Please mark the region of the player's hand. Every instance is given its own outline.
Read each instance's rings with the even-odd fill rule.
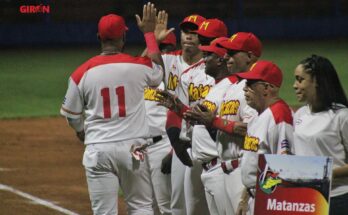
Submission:
[[[247,124],[242,122],[236,121],[235,122],[233,130],[233,133],[241,136],[246,136],[247,132]]]
[[[156,92],[156,97],[158,100],[158,105],[163,106],[177,113],[181,112],[180,111],[184,106],[184,104],[175,96],[167,91],[157,89]]]
[[[147,152],[147,146],[149,145],[145,144],[137,145],[139,144],[133,144],[130,149],[130,152],[133,158],[136,160],[144,161],[145,155]]]
[[[85,138],[85,132],[83,131],[79,131],[81,132],[76,132],[76,135],[81,142],[84,142]]]
[[[164,174],[169,174],[171,173],[172,157],[173,156],[172,153],[168,153],[162,160],[161,165],[161,172]]]
[[[192,167],[193,165],[192,161],[187,151],[187,150],[190,146],[190,145],[189,141],[185,141],[178,139],[180,140],[173,142],[175,143],[171,143],[174,150],[177,156],[182,163],[187,166]]]
[[[212,123],[216,115],[216,113],[211,111],[201,104],[198,104],[195,106],[190,110],[186,111],[183,115],[184,119],[187,120],[197,122],[200,124],[203,124],[207,126],[207,127],[211,126]]]
[[[239,202],[236,214],[239,215],[246,215],[249,209],[248,202],[249,201],[244,200],[240,200],[240,202]]]
[[[163,9],[161,12],[160,10],[157,16],[156,22],[156,26],[154,31],[157,42],[159,43],[165,39],[169,33],[175,30],[174,28],[169,29],[169,30],[167,29],[168,19],[168,13],[166,13]]]
[[[136,14],[136,18],[137,24],[140,30],[144,33],[150,32],[154,32],[156,25],[156,16],[157,10],[154,5],[150,2],[149,2],[143,6],[143,15],[142,19],[138,14]]]

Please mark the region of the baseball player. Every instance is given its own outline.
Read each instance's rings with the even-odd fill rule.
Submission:
[[[181,34],[181,50],[162,54],[162,56],[166,72],[164,81],[165,83],[165,89],[170,93],[178,95],[178,91],[179,79],[183,71],[189,70],[191,66],[198,62],[202,59],[202,54],[197,47],[198,47],[198,40],[197,35],[190,33],[190,31],[197,30],[201,22],[205,20],[205,18],[199,15],[194,14],[186,17],[180,24]],[[186,210],[184,190],[184,181],[185,167],[181,161],[177,158],[177,153],[174,153],[172,158],[171,177],[172,188],[171,205],[172,215],[186,215]],[[172,113],[168,112],[166,128],[168,135],[172,144],[179,139],[173,139],[173,131],[170,126],[173,120]]]
[[[295,81],[293,86],[299,102],[303,102],[307,103],[297,111],[294,116],[294,149],[296,155],[311,156],[328,156],[333,157],[333,174],[332,185],[330,195],[330,210],[329,214],[340,215],[348,214],[348,209],[347,205],[348,199],[348,121],[348,101],[345,93],[336,71],[329,59],[316,55],[312,55],[301,61],[294,71]]]
[[[171,150],[171,146],[165,128],[167,116],[167,108],[157,105],[156,93],[156,89],[164,90],[164,83],[162,82],[159,87],[156,88],[146,87],[144,93],[146,113],[146,117],[149,125],[149,131],[150,137],[148,140],[149,147],[147,147],[147,151],[145,154],[145,162],[148,162],[149,166],[152,187],[154,191],[155,202],[156,206],[159,210],[159,214],[166,215],[171,215],[171,210],[170,206],[171,198],[171,176],[167,174],[163,174],[161,171],[161,164],[162,160]],[[160,44],[160,51],[162,52],[174,51],[176,46],[176,36],[171,32]]]
[[[282,72],[276,65],[269,61],[258,61],[252,66],[248,72],[237,74],[238,76],[247,80],[246,85],[244,88],[245,94],[245,98],[249,106],[253,107],[258,113],[249,121],[248,125],[247,134],[244,140],[243,149],[243,154],[241,164],[242,181],[251,196],[249,204],[251,214],[253,214],[254,200],[254,189],[256,185],[256,179],[258,159],[258,154],[290,154],[292,150],[293,140],[293,122],[292,111],[288,105],[278,96],[282,81]],[[245,203],[249,201],[245,191],[242,202]]]
[[[206,200],[208,205],[210,215],[227,214],[233,209],[231,208],[227,208],[228,202],[226,193],[225,193],[223,173],[221,167],[220,175],[216,174],[210,177],[212,173],[204,163],[207,163],[214,158],[218,157],[218,152],[215,141],[205,126],[197,124],[193,126],[192,139],[192,153],[193,159],[201,162],[203,166],[203,171],[201,174],[201,180],[204,186]],[[216,80],[216,84],[211,89],[206,97],[201,103],[203,107],[214,112],[221,101],[222,97],[228,86],[232,84],[233,76],[228,76],[232,74],[227,68],[226,60],[224,56],[227,50],[216,46],[221,41],[229,39],[225,37],[221,37],[211,42],[210,46],[200,46],[200,48],[203,52],[205,57],[205,72]],[[189,120],[191,111],[184,113],[185,120]],[[199,106],[193,107],[198,108]]]
[[[71,127],[76,131],[79,138],[84,141],[86,146],[83,158],[83,164],[85,168],[92,209],[94,214],[117,214],[117,202],[119,186],[123,190],[128,209],[128,214],[153,214],[152,205],[152,190],[149,184],[148,168],[144,162],[135,161],[129,152],[132,144],[143,144],[148,134],[149,129],[146,121],[144,100],[143,99],[145,86],[158,86],[163,78],[162,59],[154,35],[156,9],[152,3],[144,4],[143,17],[136,16],[138,25],[144,34],[148,50],[149,58],[133,57],[122,53],[127,28],[122,17],[114,14],[110,14],[101,18],[98,25],[98,36],[101,43],[102,53],[92,58],[83,64],[70,76],[68,89],[60,113],[66,117]]]
[[[181,85],[179,95],[180,100],[186,105],[192,107],[204,100],[210,90],[215,84],[215,79],[205,73],[205,64],[202,60],[199,66],[198,63],[196,67],[197,68],[186,71],[181,75],[180,82]],[[190,148],[188,151],[191,158],[193,166],[191,167],[186,167],[185,178],[185,198],[188,215],[195,214],[209,214],[203,185],[201,179],[202,167],[202,163],[195,158],[196,157]],[[207,19],[201,23],[200,27],[196,32],[199,38],[200,44],[205,44],[209,45],[211,41],[219,37],[223,37],[227,36],[227,27],[220,19]],[[192,140],[192,131],[193,127],[187,122],[183,120],[183,127],[181,135],[188,140]]]
[[[200,61],[189,70],[183,72],[180,79],[179,98],[181,99],[173,99],[168,93],[164,92],[160,93],[163,97],[161,99],[163,105],[170,104],[166,107],[177,109],[175,111],[182,117],[182,112],[187,110],[179,107],[184,107],[193,106],[203,100],[208,93],[211,87],[215,84],[215,80],[204,72],[205,68],[204,61]],[[202,171],[202,165],[194,159],[192,163],[191,158],[195,157],[192,154],[190,149],[189,151],[190,157],[188,158],[193,165],[191,168],[186,168],[185,177],[185,198],[187,210],[187,214],[202,214],[207,213],[208,209],[206,206],[206,201],[204,195],[204,188],[200,179],[200,175]],[[217,19],[205,20],[196,32],[204,41],[208,41],[220,36],[225,36],[227,33],[227,28],[223,22]],[[191,126],[183,120],[183,124],[180,135],[181,139],[186,139],[186,143],[191,141],[192,130]],[[172,128],[178,129],[174,131],[177,132],[177,139],[181,126],[174,123]],[[181,104],[176,108],[174,104],[175,100]],[[178,152],[177,146],[173,145],[174,149]],[[181,120],[177,120],[176,123],[180,122]],[[177,145],[184,145],[181,143]],[[187,152],[184,150],[183,154]]]
[[[206,188],[210,191],[211,198],[215,199],[215,204],[220,214],[224,214],[223,210],[229,214],[234,214],[237,210],[243,187],[241,180],[240,171],[238,167],[240,156],[240,146],[243,140],[242,136],[245,130],[245,125],[251,117],[256,114],[255,110],[247,105],[244,96],[243,88],[245,85],[245,81],[239,79],[235,74],[246,70],[261,55],[261,43],[256,36],[251,33],[238,32],[226,40],[218,41],[217,45],[228,50],[225,56],[225,61],[229,62],[228,69],[233,75],[228,77],[229,83],[224,90],[218,91],[218,94],[210,95],[210,92],[207,97],[215,99],[218,98],[215,109],[218,115],[216,117],[213,109],[208,108],[209,112],[202,111],[200,108],[196,108],[192,111],[187,112],[187,116],[199,121],[209,127],[214,127],[218,129],[215,146],[215,153],[206,151],[207,145],[200,145],[206,143],[200,138],[195,145],[201,147],[197,148],[199,158],[203,160],[203,165],[204,169],[201,176]],[[227,195],[227,200],[224,206],[221,203],[224,195]],[[215,181],[221,181],[220,185]]]

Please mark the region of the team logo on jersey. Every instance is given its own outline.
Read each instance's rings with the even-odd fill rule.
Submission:
[[[223,102],[221,106],[219,115],[221,116],[228,115],[236,115],[238,111],[240,104],[239,100],[229,100],[231,101]]]
[[[213,112],[216,110],[216,104],[210,101],[204,100],[206,101],[203,101],[202,105],[203,105],[209,110]]]
[[[201,83],[199,86],[194,86],[193,82],[192,84],[191,82],[188,87],[189,101],[192,102],[202,99],[204,99],[209,92],[211,85],[207,85],[203,86]]]
[[[174,74],[170,72],[169,75],[167,85],[167,89],[170,90],[174,91],[176,88],[178,84],[178,76],[176,75],[172,75]]]
[[[260,142],[259,138],[251,136],[248,136],[248,134],[245,138],[243,148],[244,150],[257,152],[258,150],[259,142]]]
[[[264,193],[269,194],[273,193],[275,191],[276,187],[282,183],[282,179],[281,179],[278,177],[279,173],[269,170],[267,171],[262,172],[259,178],[259,184],[260,188]]]
[[[158,101],[158,99],[156,97],[156,93],[157,93],[156,89],[152,88],[145,88],[144,93],[144,98],[145,100],[154,101]]]

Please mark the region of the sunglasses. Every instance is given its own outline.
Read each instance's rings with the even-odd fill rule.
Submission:
[[[255,84],[264,84],[262,85],[267,86],[270,84],[261,80],[252,80],[250,79],[246,81],[246,86],[249,87],[250,87]]]

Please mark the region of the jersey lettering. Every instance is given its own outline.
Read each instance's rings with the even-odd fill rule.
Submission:
[[[244,148],[244,150],[257,152],[258,150],[259,142],[259,138],[251,136],[246,135],[244,142],[243,150]]]
[[[170,71],[168,79],[167,89],[170,90],[174,91],[176,88],[178,84],[178,77],[177,75],[173,75]]]
[[[145,100],[154,101],[158,101],[158,99],[156,97],[157,92],[156,89],[150,88],[145,88],[144,93],[144,98]]]
[[[208,94],[211,87],[210,85],[203,86],[201,83],[197,88],[193,83],[190,83],[188,88],[189,100],[191,102],[198,101],[196,100],[204,99],[207,95]]]
[[[217,107],[216,108],[216,104],[210,101],[204,100],[202,104],[203,105],[209,110],[213,112],[215,111]]]
[[[239,100],[229,100],[231,101],[223,102],[221,106],[219,115],[221,116],[230,115],[236,115],[238,111],[240,104]]]
[[[124,117],[126,116],[125,97],[125,91],[124,86],[120,86],[115,89],[115,92],[118,98],[119,117]],[[101,89],[101,95],[103,98],[103,106],[104,118],[107,119],[111,118],[111,114],[110,97],[110,93],[109,88],[105,88]]]

